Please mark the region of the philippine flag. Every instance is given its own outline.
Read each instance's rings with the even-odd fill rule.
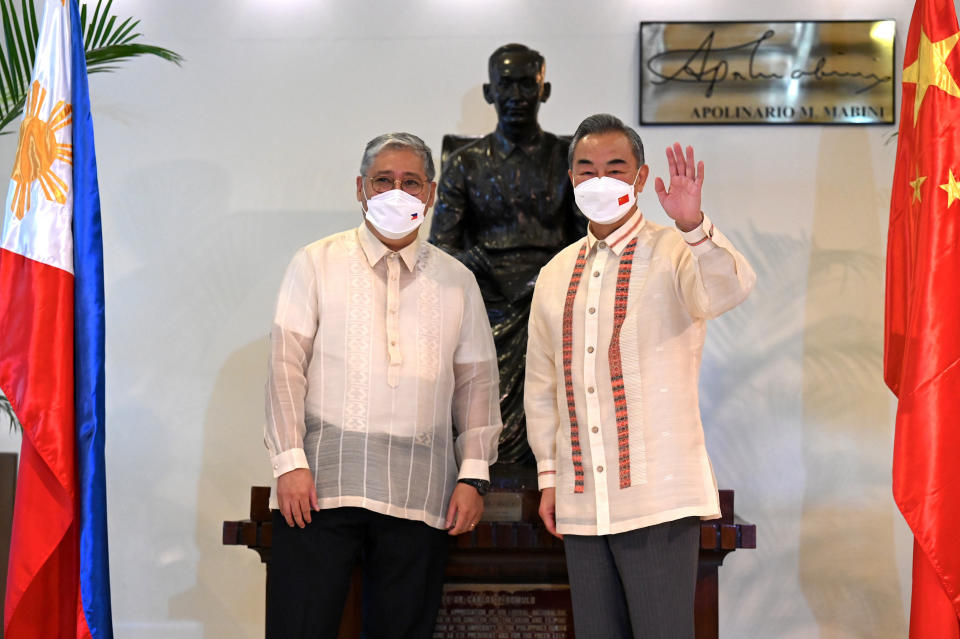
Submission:
[[[107,544],[104,468],[104,315],[102,249],[99,198],[84,49],[77,0],[46,0],[34,67],[0,234],[0,387],[9,399],[23,427],[4,615],[5,639],[72,638],[109,639],[112,635]]]

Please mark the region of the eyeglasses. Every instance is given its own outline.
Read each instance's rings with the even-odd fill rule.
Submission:
[[[419,196],[427,183],[415,177],[406,177],[402,179],[396,179],[386,176],[368,177],[372,185],[374,191],[378,194],[387,192],[395,188],[399,188],[408,194],[414,196]]]

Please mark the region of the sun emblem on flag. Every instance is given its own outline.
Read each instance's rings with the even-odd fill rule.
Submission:
[[[62,204],[66,202],[68,186],[53,170],[52,165],[57,159],[72,165],[72,144],[58,142],[55,134],[72,122],[72,107],[63,100],[58,101],[51,112],[48,121],[40,120],[40,112],[48,91],[40,86],[39,81],[34,81],[24,110],[26,114],[19,130],[19,140],[12,177],[16,185],[10,211],[21,221],[31,206],[31,186],[34,181],[39,181],[47,200]]]

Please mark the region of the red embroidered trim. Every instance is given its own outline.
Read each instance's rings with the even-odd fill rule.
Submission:
[[[621,489],[631,486],[630,466],[628,413],[623,376],[619,337],[626,316],[632,263],[637,241],[635,236],[621,254],[616,287],[614,307],[614,325],[608,355],[617,427],[619,474],[619,485]]]
[[[613,242],[607,242],[613,248],[617,248],[629,239],[643,221],[643,214],[638,212],[635,216],[635,219],[631,221],[631,226],[624,231],[626,232],[620,233],[620,229],[614,232],[619,235],[619,239]]]
[[[572,459],[574,470],[574,493],[584,493],[584,475],[582,449],[579,438],[579,428],[576,413],[575,399],[572,378],[573,334],[573,309],[574,303],[586,261],[587,244],[585,242],[579,253],[573,271],[569,285],[564,307],[562,329],[562,359],[564,375],[565,390],[570,424]]]

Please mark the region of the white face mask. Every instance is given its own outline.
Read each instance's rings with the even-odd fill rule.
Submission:
[[[623,218],[631,209],[635,202],[635,193],[634,186],[639,175],[639,170],[632,184],[628,184],[615,178],[607,177],[595,177],[578,184],[574,189],[575,200],[579,208],[588,219],[599,224],[611,224]]]
[[[376,195],[371,198],[366,198],[365,190],[361,187],[366,206],[365,217],[384,237],[395,240],[402,239],[417,229],[422,223],[425,213],[426,204],[418,198],[407,193],[400,189],[394,189]]]

